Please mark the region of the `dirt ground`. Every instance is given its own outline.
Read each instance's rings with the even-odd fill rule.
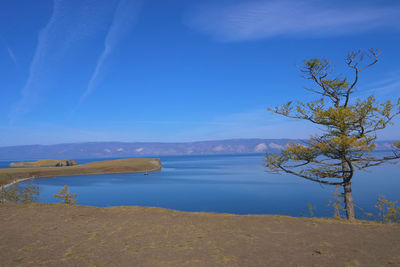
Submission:
[[[58,204],[2,204],[0,208],[0,266],[400,266],[400,225],[365,222],[348,223],[327,219],[296,218],[272,215],[240,215],[180,212],[158,208],[134,207],[118,207],[104,208],[81,206],[69,206]]]

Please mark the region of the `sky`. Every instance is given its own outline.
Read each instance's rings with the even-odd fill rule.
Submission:
[[[331,61],[337,75],[352,77],[345,64],[345,58],[348,52],[359,49],[377,48],[382,51],[378,63],[361,73],[355,96],[361,98],[373,95],[380,101],[400,97],[400,3],[396,0],[229,0],[168,0],[0,0],[0,146],[100,141],[145,142],[179,142],[239,138],[306,138],[320,129],[307,123],[274,115],[266,109],[291,101],[315,99],[314,95],[304,88],[312,84],[301,77],[299,67],[305,58],[324,57]],[[379,133],[379,138],[388,140],[399,139],[400,120],[396,119],[393,126]]]

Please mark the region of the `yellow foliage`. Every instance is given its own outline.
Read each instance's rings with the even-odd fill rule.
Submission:
[[[78,200],[75,199],[77,194],[70,193],[70,192],[67,185],[66,185],[60,190],[59,194],[54,194],[54,196],[56,199],[61,201],[61,203],[66,204],[76,204],[76,201]]]
[[[338,220],[340,220],[344,218],[342,214],[345,210],[343,206],[343,201],[340,195],[338,186],[336,186],[336,188],[334,192],[332,192],[334,199],[329,201],[328,204],[328,206],[332,206],[334,211],[334,215],[333,217]]]
[[[379,214],[382,222],[391,222],[400,223],[400,207],[398,206],[397,205],[397,201],[389,201],[382,195],[378,196],[377,204],[374,206],[379,210]]]
[[[383,129],[392,124],[392,119],[400,114],[400,99],[395,103],[388,101],[380,103],[372,96],[365,99],[356,99],[352,97],[359,79],[359,72],[377,63],[380,52],[375,49],[371,49],[367,52],[357,51],[349,53],[346,59],[347,66],[355,72],[351,82],[346,77],[342,78],[333,75],[333,68],[328,60],[315,58],[304,61],[304,65],[300,70],[305,78],[311,80],[314,86],[306,88],[320,96],[318,100],[307,102],[288,103],[268,110],[286,117],[308,121],[316,125],[321,132],[320,136],[312,136],[308,142],[303,144],[295,143],[289,143],[277,154],[267,153],[267,161],[266,165],[272,172],[277,173],[283,172],[299,176],[299,177],[323,184],[345,186],[351,191],[351,181],[355,171],[382,164],[388,161],[400,159],[400,151],[395,150],[392,156],[379,157],[370,153],[375,149],[376,132]],[[353,205],[350,193],[347,195],[346,208],[347,218],[355,219]],[[335,217],[340,217],[341,204],[337,201],[331,204],[335,210]],[[361,62],[367,58],[372,61],[362,66]],[[400,150],[400,141],[393,145]],[[335,196],[337,200],[339,195]]]

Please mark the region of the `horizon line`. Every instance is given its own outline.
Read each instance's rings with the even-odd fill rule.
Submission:
[[[303,138],[228,138],[226,139],[210,139],[206,140],[190,141],[176,142],[172,141],[168,142],[164,141],[96,141],[74,142],[61,143],[49,144],[34,144],[14,145],[0,146],[0,148],[16,147],[29,146],[52,146],[63,145],[82,144],[105,143],[110,143],[133,144],[179,144],[196,143],[207,142],[228,141],[251,140],[299,140],[303,141],[309,139]],[[392,139],[386,139],[382,140],[375,140],[381,142],[395,142],[398,140]]]

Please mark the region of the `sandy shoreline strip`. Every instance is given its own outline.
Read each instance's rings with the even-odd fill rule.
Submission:
[[[10,183],[3,185],[0,186],[1,188],[5,188],[4,189],[9,187],[15,184],[17,184],[24,181],[36,178],[34,177],[28,177],[30,178],[25,178],[17,179]]]

